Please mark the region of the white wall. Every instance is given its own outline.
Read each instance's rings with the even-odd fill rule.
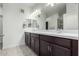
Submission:
[[[79,3],[78,5],[78,29],[79,27]],[[79,55],[79,39],[78,41],[78,57]],[[79,28],[78,30],[78,35],[79,33]]]
[[[67,13],[72,13],[70,14],[74,13],[78,14],[78,3],[67,3],[66,5],[67,9],[66,7],[67,12],[66,10]]]
[[[0,5],[0,35],[2,32],[2,9]]]
[[[78,15],[76,14],[65,14],[64,17],[64,24],[63,22],[64,26],[64,30],[78,30]]]
[[[3,25],[2,21],[2,17],[0,17],[0,35],[3,34],[3,29],[2,25]],[[0,43],[2,43],[2,37],[0,37]]]
[[[3,32],[3,30],[2,27],[3,29],[2,24],[3,24],[2,21],[2,12],[1,3],[0,5],[0,34],[4,33]],[[2,43],[2,37],[0,37],[0,43]]]
[[[48,20],[48,27],[49,31],[51,29],[55,29],[53,30],[57,29],[57,21],[58,17],[59,17],[57,13],[53,15],[46,19],[47,22]]]
[[[72,3],[68,3],[70,4],[66,4],[66,12],[68,13],[64,14],[64,30],[78,30],[78,4]]]
[[[3,34],[5,35],[3,39],[3,49],[6,48],[14,47],[15,46],[25,44],[24,41],[24,34],[22,26],[24,20],[26,19],[30,12],[30,10],[26,5],[20,4],[4,4],[4,8],[3,12],[4,10],[3,15],[4,13],[3,18]],[[22,14],[20,11],[21,8],[24,8],[25,10],[25,14]]]
[[[0,16],[2,13],[2,8],[0,6]]]

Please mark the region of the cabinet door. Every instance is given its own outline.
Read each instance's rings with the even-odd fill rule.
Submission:
[[[35,46],[35,48],[34,49],[37,55],[39,55],[39,37],[35,37],[35,42],[34,40]]]
[[[28,45],[28,36],[26,32],[25,33],[25,44]]]
[[[34,50],[34,39],[35,38],[31,37],[31,49]]]
[[[40,55],[43,56],[49,56],[50,55],[49,52],[49,43],[45,41],[41,40],[40,41]]]
[[[28,41],[27,39],[28,43],[29,48],[31,44],[30,33],[28,36]]]
[[[25,40],[26,46],[27,44],[30,48],[30,33],[25,33]]]
[[[51,54],[54,56],[71,56],[71,50],[67,48],[65,48],[61,46],[55,45],[53,44],[51,47]]]

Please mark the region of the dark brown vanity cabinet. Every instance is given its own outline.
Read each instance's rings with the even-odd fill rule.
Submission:
[[[39,35],[37,34],[25,32],[25,44],[29,47],[38,55],[39,55]]]
[[[54,45],[54,43],[51,50],[52,50],[52,55],[55,56],[71,56],[71,49],[68,49],[58,45]]]
[[[48,42],[41,40],[40,41],[40,56],[50,56],[50,46]]]
[[[76,40],[64,38],[56,37],[44,35],[40,35],[40,55],[43,56],[77,56],[78,54],[78,41]]]
[[[53,52],[52,47],[53,45],[50,43],[48,42],[50,41],[53,42],[53,40],[51,41],[52,37],[48,36],[50,37],[44,35],[40,35],[40,56],[51,56]]]
[[[30,47],[31,40],[30,33],[25,33],[25,44]]]
[[[71,39],[58,37],[45,35],[37,34],[33,33],[29,33],[25,32],[25,41],[26,45],[30,47],[37,55],[44,56],[78,56],[78,40]]]
[[[27,42],[28,42],[27,38],[28,40],[27,33],[25,31],[25,44],[28,45]]]
[[[37,34],[31,33],[31,48],[34,52],[35,51],[36,54],[39,55],[39,35]]]
[[[39,38],[36,38],[35,41],[35,48],[34,46],[36,54],[39,55]]]
[[[63,47],[62,46],[54,45],[56,44],[51,44],[45,41],[41,40],[40,41],[40,55],[43,56],[71,56],[71,50]]]
[[[34,44],[35,46],[34,42],[35,44],[34,39],[32,36],[31,41],[31,49],[34,50]]]

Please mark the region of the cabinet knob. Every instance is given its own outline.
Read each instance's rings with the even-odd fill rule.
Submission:
[[[50,53],[51,51],[51,46],[50,48]]]
[[[48,46],[48,50],[51,56],[52,56],[52,50],[51,46]]]

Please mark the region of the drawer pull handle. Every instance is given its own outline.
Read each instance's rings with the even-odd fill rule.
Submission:
[[[48,51],[50,51],[50,47],[48,45]]]

